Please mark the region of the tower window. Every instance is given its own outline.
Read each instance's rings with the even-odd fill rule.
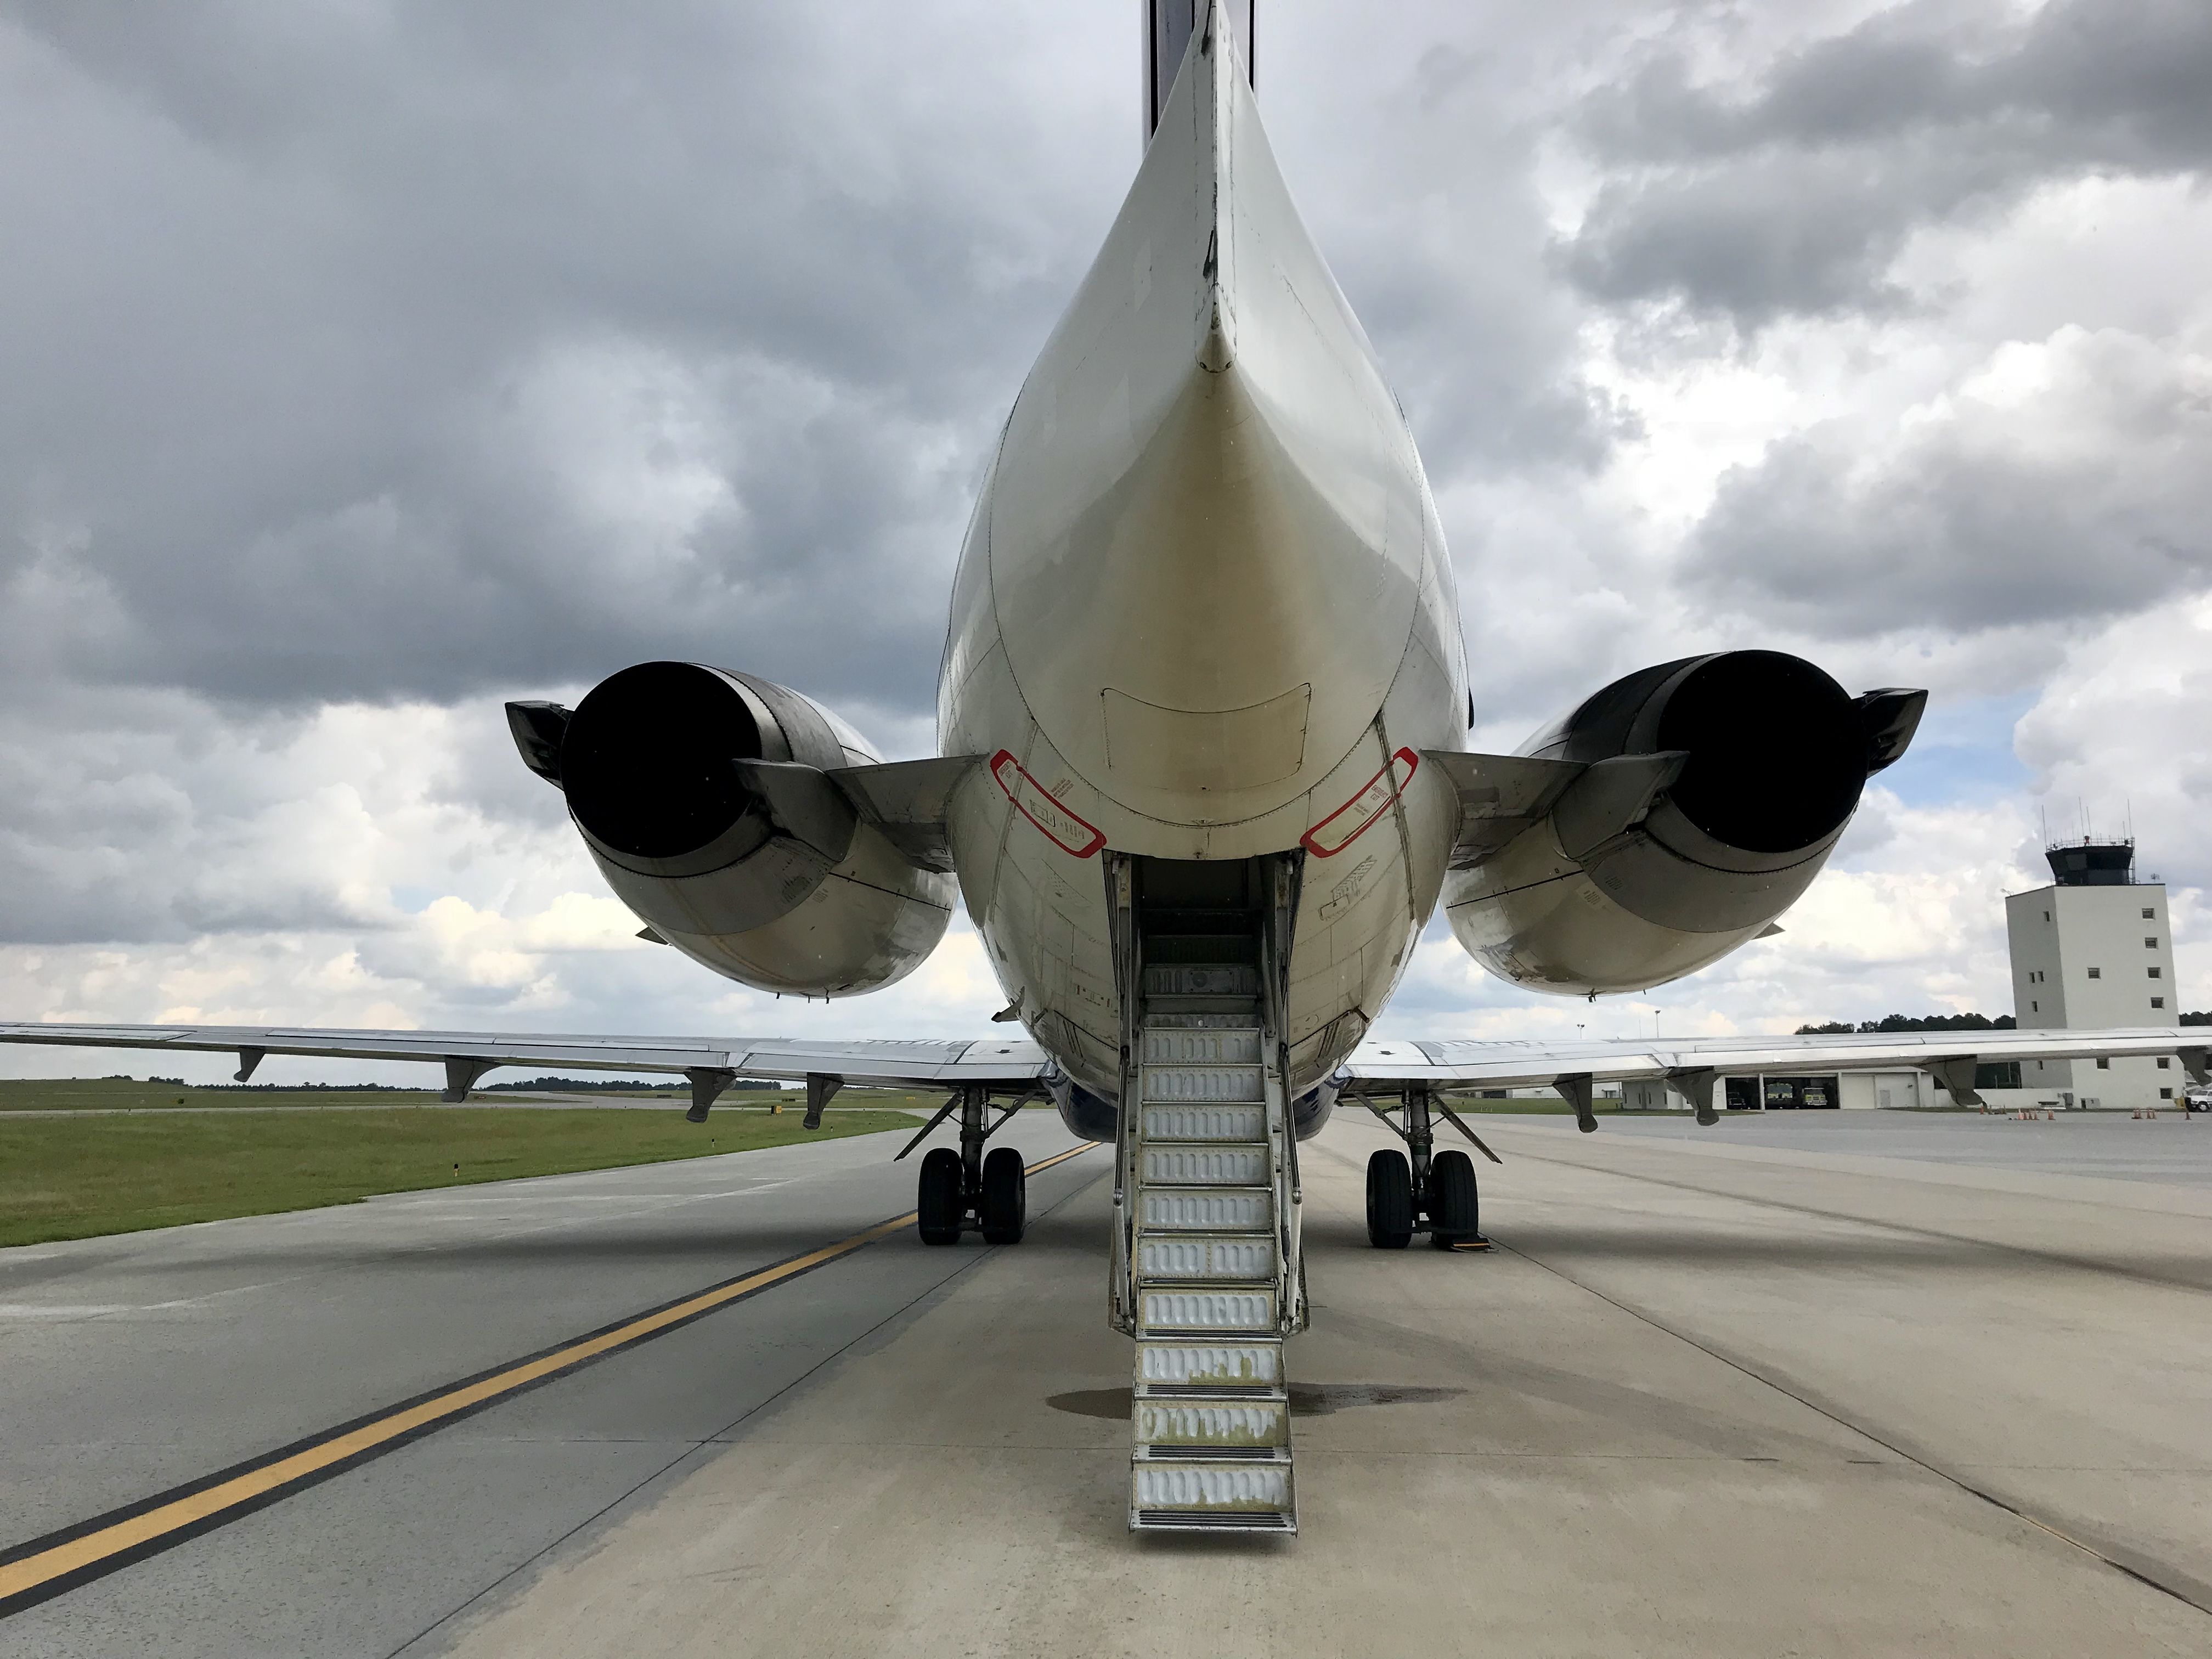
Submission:
[[[2039,1003],[2032,1000],[2031,1005],[2031,1012],[2039,1012]]]
[[[2111,1062],[2108,1057],[2099,1057],[2095,1063],[2097,1068],[2109,1070]]]
[[[2150,998],[2150,1003],[2153,1010],[2164,1010],[2166,1004],[2165,999],[2161,996]]]
[[[2158,941],[2156,936],[2148,936],[2144,939],[2144,948],[2157,949]]]
[[[2164,1100],[2171,1100],[2172,1097],[2172,1091],[2170,1087],[2162,1087],[2160,1091],[2160,1099]]]
[[[2154,920],[2154,909],[2145,907],[2141,912],[2142,919],[2146,920]]]
[[[2161,977],[2161,969],[2158,966],[2152,966],[2148,969],[2148,977],[2154,980]]]
[[[2087,969],[2087,977],[2093,980],[2100,978],[2100,969],[2094,966]]]
[[[2171,1060],[2169,1057],[2159,1057],[2156,1063],[2158,1069],[2170,1069]]]

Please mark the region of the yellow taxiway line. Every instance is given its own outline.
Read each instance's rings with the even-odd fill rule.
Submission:
[[[521,1389],[659,1334],[742,1298],[860,1249],[915,1222],[910,1212],[821,1248],[717,1285],[524,1360],[393,1407],[210,1480],[31,1542],[0,1556],[0,1617],[274,1502],[307,1482],[327,1476]],[[1032,1176],[1091,1148],[1086,1143],[1027,1167]]]

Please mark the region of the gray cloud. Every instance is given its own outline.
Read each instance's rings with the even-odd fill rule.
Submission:
[[[2212,154],[2212,11],[2193,0],[2051,0],[2021,24],[1920,0],[1787,54],[1749,82],[1692,79],[1685,49],[1668,42],[1623,83],[1591,95],[1580,124],[1584,143],[1608,170],[1581,228],[1562,250],[1563,268],[1584,291],[1607,302],[1672,300],[1756,327],[1778,316],[1893,306],[1901,298],[1883,278],[1909,236],[1921,226],[2002,209],[2041,182],[2103,172],[2158,177],[2202,172]]]
[[[242,704],[302,707],[325,696],[443,698],[530,678],[587,679],[641,656],[693,653],[805,681],[833,700],[923,705],[974,464],[1126,177],[1127,140],[1102,152],[1103,106],[1042,106],[1014,89],[1071,45],[983,17],[878,16],[861,40],[788,8],[369,7],[324,15],[240,3],[124,19],[70,6],[16,7],[0,34],[14,94],[0,112],[0,205],[25,256],[0,271],[0,584],[11,612],[52,647],[13,659],[15,672],[195,689]],[[912,81],[909,54],[925,46],[963,55],[967,100]]]
[[[1756,465],[1731,470],[1687,547],[1687,580],[1713,603],[1831,639],[1929,627],[1955,633],[2126,614],[2212,580],[2212,366],[2135,335],[2068,328],[2045,346],[2008,348],[1986,376],[1901,429],[1877,435],[1849,422],[1833,422],[1774,443]]]

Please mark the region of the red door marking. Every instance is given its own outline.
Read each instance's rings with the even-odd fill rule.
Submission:
[[[1105,845],[1105,834],[1060,804],[1003,748],[989,762],[992,775],[1016,808],[1061,849],[1079,859],[1091,858]]]
[[[1328,858],[1343,850],[1375,823],[1395,802],[1419,768],[1419,757],[1409,749],[1401,748],[1394,753],[1389,763],[1371,778],[1357,794],[1316,824],[1301,838],[1301,845],[1317,858]]]

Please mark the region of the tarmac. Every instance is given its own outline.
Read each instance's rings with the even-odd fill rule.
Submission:
[[[758,1268],[789,1276],[422,1431],[0,1619],[0,1654],[927,1655],[2212,1654],[2212,1122],[1826,1114],[1685,1122],[1481,1117],[1474,1125],[1504,1164],[1480,1163],[1488,1253],[1375,1252],[1363,1235],[1360,1170],[1386,1131],[1342,1110],[1304,1155],[1313,1328],[1290,1345],[1302,1534],[1296,1540],[1133,1537],[1126,1533],[1128,1347],[1103,1319],[1108,1154],[1089,1150],[1032,1176],[1030,1236],[1019,1248],[925,1249],[903,1226],[800,1272],[779,1268],[911,1208],[911,1173],[883,1135],[0,1253],[0,1479],[11,1538],[44,1540],[325,1434]],[[1036,1164],[1077,1144],[1024,1114],[1022,1150]]]

